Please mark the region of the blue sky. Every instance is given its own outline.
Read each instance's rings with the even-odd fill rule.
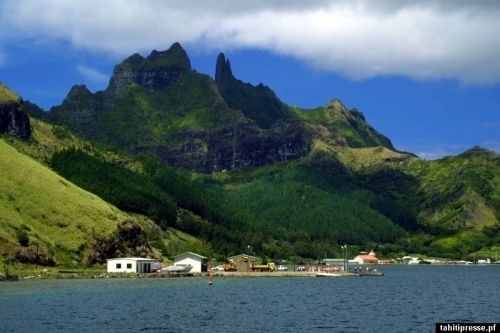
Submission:
[[[408,1],[325,0],[297,1],[257,1],[235,4],[231,1],[215,0],[209,3],[186,0],[123,0],[72,2],[57,0],[36,1],[32,0],[4,0],[0,5],[0,80],[24,97],[46,108],[60,103],[72,85],[84,83],[93,91],[106,88],[114,65],[136,51],[146,56],[152,49],[165,50],[175,41],[179,41],[186,49],[196,70],[213,76],[217,53],[223,51],[231,62],[234,74],[240,79],[256,84],[262,82],[274,89],[280,98],[288,104],[306,107],[322,106],[334,98],[339,98],[348,106],[360,109],[372,125],[390,138],[398,149],[414,152],[425,158],[432,158],[459,153],[476,144],[500,152],[500,19],[500,6],[494,1],[420,1],[418,5]]]

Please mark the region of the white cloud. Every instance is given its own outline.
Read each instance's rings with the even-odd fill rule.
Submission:
[[[248,1],[217,0],[211,1],[177,0],[88,0],[84,2],[60,0],[6,0],[0,7],[0,29],[11,31],[13,36],[70,40],[77,47],[114,52],[121,55],[152,49],[165,49],[174,41],[196,44],[203,48],[227,49],[232,48],[261,48],[295,57],[320,68],[337,72],[354,79],[364,79],[382,75],[402,75],[419,79],[456,79],[468,84],[488,84],[500,82],[500,2],[483,0],[471,1],[460,0],[422,1],[315,0],[307,1],[264,0]]]
[[[109,77],[109,75],[104,74],[95,69],[94,68],[83,65],[78,65],[76,68],[79,73],[86,79],[94,83],[103,83],[108,81]]]

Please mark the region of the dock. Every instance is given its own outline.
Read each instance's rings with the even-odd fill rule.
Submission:
[[[315,277],[317,272],[315,271],[276,271],[272,272],[220,272],[214,273],[214,276],[233,277]],[[358,275],[353,273],[347,272],[335,272],[343,277],[347,277],[356,276]]]

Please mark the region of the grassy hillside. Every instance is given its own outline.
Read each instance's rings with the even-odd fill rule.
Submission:
[[[121,211],[92,194],[79,188],[36,161],[22,154],[8,144],[0,138],[0,186],[2,190],[0,194],[0,250],[2,254],[11,256],[20,251],[28,250],[29,245],[38,244],[38,251],[49,257],[53,257],[54,263],[69,265],[81,264],[89,235],[110,235],[116,229],[118,224],[126,220],[145,223],[144,219],[132,216]]]
[[[393,242],[406,236],[406,231],[374,208],[372,206],[376,194],[358,184],[355,175],[330,154],[317,152],[302,160],[279,164],[264,168],[215,174],[204,180],[218,193],[242,209],[254,213],[258,221],[265,224],[267,229],[261,247],[273,250],[280,254],[290,252],[303,257],[316,258],[323,255],[325,251],[333,255],[338,252],[338,244],[348,243],[362,247],[373,246],[373,242],[378,243]]]
[[[0,104],[4,103],[15,102],[19,100],[19,97],[13,92],[0,82]]]
[[[389,139],[378,132],[367,123],[362,113],[356,109],[348,110],[339,100],[335,99],[326,106],[310,110],[307,110],[294,107],[289,108],[296,118],[313,126],[316,130],[323,141],[335,146],[344,145],[346,144],[350,147],[367,147],[382,146],[390,149],[394,149]]]
[[[233,173],[223,188],[239,188],[239,191],[226,191],[222,197],[216,184],[215,194],[210,189],[215,187],[212,183],[192,181],[188,176],[149,160],[137,161],[130,157],[92,146],[71,135],[61,127],[49,125],[41,121],[34,121],[34,135],[30,143],[12,140],[19,149],[44,161],[66,178],[126,211],[146,215],[165,228],[176,228],[211,243],[210,249],[220,254],[236,253],[241,250],[241,244],[251,245],[256,252],[268,255],[299,255],[305,257],[317,257],[319,252],[335,253],[337,241],[362,244],[372,241],[392,241],[403,235],[404,231],[381,214],[371,208],[368,201],[357,200],[358,194],[347,194],[331,188],[320,188],[325,184],[347,184],[351,176],[336,159],[319,156],[307,159],[307,163],[278,164],[267,168]],[[183,211],[173,222],[166,208],[173,204],[162,205],[162,197],[173,198],[176,206]],[[226,173],[219,173],[215,178],[230,176]],[[274,209],[261,209],[263,205]],[[322,244],[319,251],[316,244]]]
[[[165,254],[175,254],[177,250],[194,250],[207,254],[229,255],[242,251],[242,244],[251,245],[256,254],[281,258],[296,256],[311,258],[339,253],[338,245],[345,242],[363,248],[382,245],[378,250],[383,253],[415,252],[467,259],[471,253],[483,256],[491,253],[500,243],[500,236],[496,214],[498,205],[498,154],[481,151],[471,151],[457,157],[428,162],[381,147],[352,148],[334,147],[318,140],[312,153],[303,159],[261,168],[218,173],[208,176],[180,172],[149,159],[138,159],[108,148],[94,146],[73,136],[64,128],[33,120],[33,136],[30,141],[8,140],[18,151],[4,143],[5,156],[15,155],[50,173],[52,177],[36,173],[35,178],[45,180],[56,176],[44,166],[19,153],[24,152],[53,167],[65,177],[130,213],[125,213],[82,190],[63,179],[37,185],[12,178],[17,183],[1,184],[12,195],[3,197],[2,203],[11,205],[4,213],[1,237],[7,241],[4,252],[22,249],[23,233],[32,241],[41,243],[58,263],[75,263],[82,260],[89,242],[85,235],[90,230],[97,230],[96,235],[115,234],[120,221],[131,219],[142,223],[153,244]],[[59,201],[50,194],[47,202],[37,203],[42,187],[60,191],[68,185],[89,196],[115,213],[79,211],[70,203],[52,207],[50,203]],[[162,197],[170,197],[177,210],[175,221],[167,217],[167,233],[163,234],[154,224],[132,214],[140,213],[148,216],[161,226],[162,209],[169,206],[162,204]],[[18,169],[6,160],[9,169],[2,170],[2,174],[13,174]],[[36,210],[38,206],[44,207],[41,213],[27,213],[16,220],[12,217]],[[46,216],[50,223],[39,223],[40,216]],[[67,218],[74,215],[85,221]],[[86,205],[83,199],[73,199]],[[165,241],[166,234],[173,239]]]
[[[151,91],[135,85],[127,87],[119,96],[113,97],[113,103],[104,102],[106,94],[102,93],[92,95],[81,88],[75,88],[62,105],[52,109],[49,117],[69,127],[76,133],[91,139],[120,147],[137,151],[149,151],[169,140],[173,140],[173,135],[187,129],[210,129],[221,125],[236,122],[242,118],[241,113],[229,109],[218,92],[212,80],[207,76],[195,73],[187,73],[171,84],[168,89]]]
[[[447,157],[433,161],[413,161],[401,169],[419,179],[419,187],[415,194],[416,213],[424,231],[435,236],[426,243],[428,251],[444,256],[457,256],[472,259],[470,256],[494,257],[494,248],[500,246],[500,156],[496,153],[479,148],[473,148],[460,155]]]
[[[474,148],[460,155],[427,162],[414,161],[402,169],[420,179],[419,197],[420,201],[420,217],[430,225],[453,231],[465,228],[479,230],[486,226],[492,226],[500,221],[500,156],[496,153],[478,148]]]

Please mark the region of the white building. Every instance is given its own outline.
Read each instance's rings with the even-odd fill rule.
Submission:
[[[156,259],[142,258],[115,258],[107,260],[107,273],[149,273],[155,271],[161,267],[160,263]]]
[[[191,252],[185,252],[174,257],[174,265],[191,265],[192,267],[189,273],[199,273],[207,271],[207,257]]]

